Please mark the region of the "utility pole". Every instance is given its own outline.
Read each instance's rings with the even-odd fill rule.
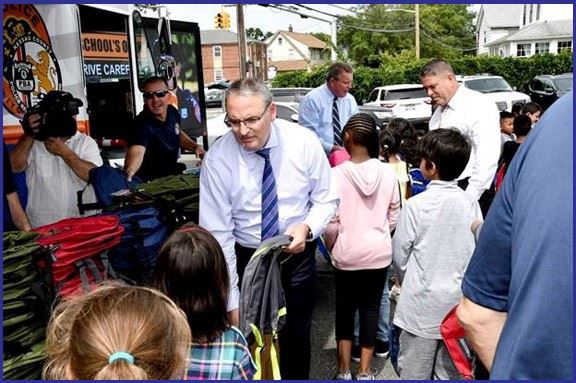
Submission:
[[[336,18],[330,22],[331,30],[331,40],[332,44],[331,51],[331,60],[332,62],[336,62],[337,58],[336,52],[337,40],[337,20]]]
[[[420,39],[419,12],[419,4],[415,4],[415,55],[416,59],[420,59]]]
[[[238,37],[239,48],[240,68],[240,78],[245,79],[247,75],[247,61],[246,42],[246,38],[244,22],[243,4],[236,4],[237,13],[237,19],[238,31],[237,29]]]

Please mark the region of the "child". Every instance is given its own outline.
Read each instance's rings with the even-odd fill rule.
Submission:
[[[158,380],[181,379],[185,368],[186,354],[191,336],[184,313],[164,294],[149,288],[124,285],[116,282],[107,282],[88,294],[64,301],[57,306],[53,313],[47,330],[46,349],[46,363],[43,370],[43,379],[53,380]]]
[[[399,151],[401,140],[400,134],[396,131],[386,128],[380,132],[379,137],[380,151],[380,155],[384,161],[392,166],[400,184],[401,200],[403,204],[407,198],[410,197],[410,188],[407,163],[400,158]]]
[[[512,141],[516,138],[515,137],[513,131],[513,127],[514,115],[510,112],[505,110],[500,112],[500,120],[501,142],[501,154],[503,149],[505,142]]]
[[[515,137],[514,141],[505,142],[499,162],[494,184],[495,191],[499,191],[502,185],[508,167],[521,144],[526,138],[532,127],[532,122],[529,116],[525,115],[520,115],[514,119],[513,129]]]
[[[458,187],[456,179],[461,173],[469,160],[471,145],[467,138],[455,129],[437,129],[428,133],[419,140],[417,152],[421,159],[420,168],[425,177],[431,180],[425,191],[407,200],[401,212],[393,240],[393,260],[402,288],[396,309],[393,323],[403,330],[400,335],[399,369],[401,379],[418,380],[445,379],[457,379],[459,376],[441,339],[440,324],[445,315],[458,303],[461,296],[460,284],[466,267],[474,249],[474,237],[470,229],[472,222],[483,217],[478,203]]]
[[[226,261],[220,245],[210,232],[199,226],[190,223],[175,231],[160,249],[154,276],[154,286],[171,297],[186,314],[193,337],[185,379],[222,380],[251,380],[256,371],[245,338],[239,330],[229,324],[227,312],[227,303],[229,291],[229,278]]]
[[[532,123],[533,127],[539,120],[543,111],[542,107],[537,103],[533,102],[528,102],[523,106],[522,110],[522,114],[527,115],[530,119]]]
[[[391,231],[395,226],[400,207],[400,198],[397,179],[392,168],[378,161],[379,150],[378,135],[375,122],[371,116],[361,113],[350,118],[343,130],[344,146],[352,158],[333,169],[334,181],[338,186],[340,193],[340,203],[337,214],[328,227],[326,233],[328,245],[332,247],[332,261],[335,268],[336,300],[336,336],[338,348],[338,373],[335,379],[352,380],[350,369],[355,311],[359,311],[361,358],[356,380],[373,380],[374,376],[370,369],[378,323],[378,313],[388,267],[391,262]]]

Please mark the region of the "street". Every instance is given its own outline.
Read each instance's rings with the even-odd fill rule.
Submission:
[[[310,380],[328,380],[333,379],[337,371],[335,331],[334,327],[335,313],[334,282],[332,271],[332,267],[321,255],[317,254],[318,284],[315,310],[314,310],[311,334],[312,342],[311,348],[312,353]],[[388,359],[380,358],[375,357],[372,362],[372,367],[376,374],[375,376],[377,380],[399,380]],[[354,375],[358,367],[358,363],[352,362],[352,372]]]

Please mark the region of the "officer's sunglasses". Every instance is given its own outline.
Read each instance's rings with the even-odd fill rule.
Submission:
[[[143,95],[144,99],[151,99],[155,96],[158,98],[162,98],[166,96],[168,93],[167,89],[162,91],[154,91],[144,92]]]

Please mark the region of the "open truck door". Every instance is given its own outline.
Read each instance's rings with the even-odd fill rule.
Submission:
[[[197,23],[181,22],[170,22],[165,16],[143,17],[133,4],[96,4],[92,5],[60,4],[5,4],[4,9],[4,63],[3,67],[4,83],[3,135],[7,143],[15,143],[23,133],[19,121],[29,107],[37,102],[41,94],[53,90],[64,90],[81,99],[84,104],[77,119],[79,129],[95,138],[104,151],[117,150],[123,152],[128,129],[132,120],[143,108],[142,85],[145,79],[152,75],[159,75],[165,78],[173,89],[174,101],[182,117],[182,127],[192,138],[206,136],[206,114],[204,101],[199,29]],[[173,56],[182,51],[184,57],[178,61]]]

